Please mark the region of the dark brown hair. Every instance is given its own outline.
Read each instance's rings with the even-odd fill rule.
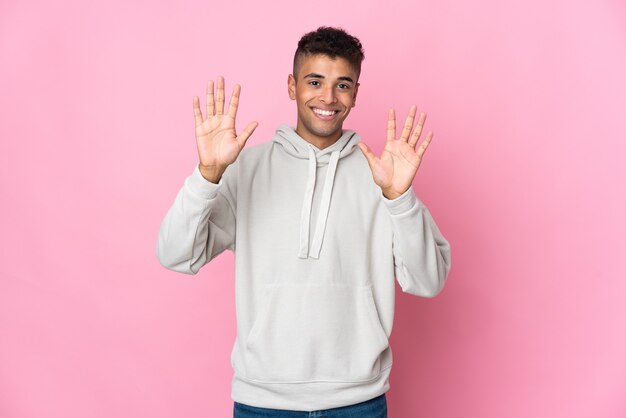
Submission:
[[[297,49],[294,56],[293,69],[293,75],[297,78],[297,73],[302,60],[305,56],[318,55],[325,55],[333,59],[337,57],[341,57],[345,59],[352,65],[358,76],[361,70],[361,64],[364,58],[364,52],[359,39],[349,34],[344,30],[340,28],[322,26],[316,30],[305,34],[299,41]]]

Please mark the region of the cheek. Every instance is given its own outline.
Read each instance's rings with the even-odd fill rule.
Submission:
[[[353,99],[348,99],[343,102],[343,103],[346,108],[349,109],[353,107],[354,107],[355,103]]]
[[[300,101],[304,103],[307,102],[313,98],[314,96],[311,92],[303,91],[304,92],[300,92],[299,97],[300,97]]]

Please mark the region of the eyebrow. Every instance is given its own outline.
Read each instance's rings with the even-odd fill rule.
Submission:
[[[325,79],[325,77],[323,75],[315,73],[309,73],[303,77],[304,79],[309,78],[316,78]],[[354,81],[351,77],[345,76],[341,76],[337,78],[339,79],[337,80],[343,81],[347,81],[353,83],[354,83]]]

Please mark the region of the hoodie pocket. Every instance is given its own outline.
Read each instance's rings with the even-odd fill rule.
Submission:
[[[269,295],[247,338],[245,357],[246,376],[250,379],[267,382],[352,381],[371,380],[380,374],[380,355],[388,346],[388,340],[379,320],[370,286],[351,286],[343,284],[323,284],[319,285],[279,283],[270,286]]]

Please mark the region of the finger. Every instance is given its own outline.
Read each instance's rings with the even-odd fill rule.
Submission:
[[[407,142],[413,126],[416,113],[416,109],[417,109],[415,105],[412,105],[410,109],[409,113],[405,121],[405,122],[400,138],[402,141]]]
[[[229,104],[228,115],[232,117],[233,119],[236,118],[237,111],[239,102],[240,89],[241,89],[239,84],[236,84],[234,87]]]
[[[395,111],[393,108],[389,110],[388,116],[387,137],[387,141],[391,141],[395,139],[396,131]]]
[[[366,158],[369,166],[372,171],[374,170],[374,162],[376,157],[375,155],[364,142],[359,142],[357,145],[361,150]]]
[[[424,153],[432,139],[433,135],[433,131],[429,131],[429,132],[424,140],[420,145],[417,150],[417,154],[420,159]]]
[[[219,76],[217,82],[217,87],[215,103],[216,115],[223,115],[225,98],[224,97],[224,91],[225,87],[224,78],[221,76]]]
[[[214,102],[214,84],[212,80],[210,80],[207,85],[206,94],[206,109],[207,119],[210,119],[214,114],[215,103]]]
[[[248,139],[252,134],[258,125],[258,122],[255,121],[248,124],[241,134],[237,137],[237,141],[238,141],[241,147],[243,147]]]
[[[426,114],[422,111],[418,120],[417,125],[409,141],[409,146],[410,144],[413,148],[416,144],[421,134],[426,118]]]
[[[193,101],[194,117],[195,127],[197,127],[201,125],[203,121],[201,112],[200,107],[199,98],[196,96],[194,96]]]

